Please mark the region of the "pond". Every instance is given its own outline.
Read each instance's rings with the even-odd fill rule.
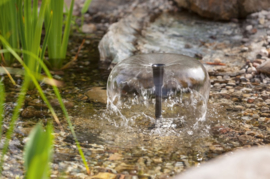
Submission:
[[[70,56],[75,56],[82,41],[86,40],[79,54],[78,59],[70,69],[53,73],[54,78],[63,81],[64,85],[60,89],[61,95],[66,101],[66,105],[77,135],[92,173],[97,178],[164,178],[171,177],[184,171],[189,167],[196,166],[221,154],[239,148],[268,144],[270,140],[269,125],[265,120],[269,120],[260,111],[269,104],[263,103],[262,99],[264,91],[269,90],[268,86],[258,82],[251,83],[240,78],[241,74],[225,72],[210,73],[211,87],[206,120],[191,132],[180,126],[177,131],[170,128],[158,131],[146,129],[147,124],[143,119],[134,125],[119,125],[123,119],[106,108],[106,85],[109,74],[108,64],[100,63],[97,45],[101,37],[97,35],[78,35],[73,35],[68,51]],[[8,155],[7,162],[3,165],[7,169],[3,172],[3,176],[11,176],[22,175],[22,164],[21,159],[22,147],[31,128],[38,120],[45,124],[52,119],[35,91],[30,91],[27,96],[24,108],[21,114],[21,118],[17,124],[17,128]],[[69,178],[83,178],[87,175],[71,134],[59,108],[56,112],[60,117],[64,132],[55,123],[55,146],[51,177],[55,178],[63,176]],[[9,99],[6,104],[6,109],[10,109],[14,106],[15,99],[18,88],[9,85],[8,94]],[[55,97],[50,87],[43,85],[43,90],[52,103]],[[24,110],[32,108],[31,115],[23,115]],[[7,110],[6,117],[8,122],[11,111]],[[19,82],[20,76],[14,78]],[[8,79],[4,79],[6,83],[10,83]],[[57,109],[57,104],[53,105]],[[15,170],[12,166],[17,166]]]
[[[77,134],[86,156],[86,158],[92,168],[93,174],[105,175],[104,171],[111,171],[114,175],[137,176],[140,178],[161,178],[173,176],[192,166],[197,166],[204,162],[221,154],[236,149],[234,148],[249,147],[252,145],[261,145],[267,142],[268,130],[260,130],[264,127],[256,120],[248,120],[243,123],[242,114],[246,107],[246,102],[241,100],[241,95],[247,96],[251,96],[257,91],[251,91],[254,87],[239,81],[239,76],[229,76],[230,74],[225,75],[221,80],[219,76],[211,76],[211,81],[213,85],[211,90],[206,121],[190,133],[184,128],[176,132],[171,129],[167,129],[158,133],[152,131],[145,128],[146,123],[141,123],[131,126],[122,126],[117,123],[123,119],[107,110],[104,101],[93,98],[89,94],[89,90],[94,89],[96,93],[105,93],[106,83],[109,72],[104,64],[99,64],[99,58],[96,49],[89,53],[89,49],[94,47],[89,44],[84,47],[81,52],[82,53],[75,67],[67,71],[62,77],[66,85],[62,91],[63,98],[75,103],[74,108],[69,110]],[[74,144],[71,136],[67,130],[61,137],[56,139],[60,144],[61,148],[55,153],[57,162],[68,164],[67,160],[80,160],[78,155],[74,149],[69,150]],[[243,93],[236,97],[232,94],[219,94],[219,87],[216,83],[223,84],[228,87],[228,82],[233,80],[241,82],[237,87]],[[76,175],[77,170],[71,170],[69,174]],[[59,169],[65,172],[68,166]],[[79,47],[80,38],[75,46]]]

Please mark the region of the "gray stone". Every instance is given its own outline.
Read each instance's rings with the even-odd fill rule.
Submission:
[[[207,0],[176,0],[176,1],[180,7],[183,7],[194,12],[195,12],[204,17],[215,19],[229,20],[233,18],[239,18],[244,17],[253,12],[259,11],[263,9],[266,9],[270,7],[270,1],[268,0],[259,0],[261,1],[255,0]],[[249,29],[253,27],[252,26],[247,28]]]
[[[97,29],[95,24],[84,24],[82,27],[82,32],[87,33],[92,33],[96,31],[96,29]]]
[[[257,71],[261,72],[262,73],[270,74],[270,60],[268,60],[266,61],[259,66],[257,67]]]
[[[255,67],[249,67],[247,71],[249,73],[256,72],[257,71]]]
[[[254,76],[251,74],[246,74],[245,77],[246,79],[250,79]]]
[[[94,87],[92,88],[84,94],[92,101],[95,102],[103,103],[106,104],[107,102],[107,94],[106,90],[105,90],[101,87]]]
[[[174,179],[240,179],[238,178],[245,179],[268,179],[270,175],[270,147],[263,147],[261,148],[255,147],[249,149],[241,150],[228,154],[222,156],[203,164],[198,168],[194,167],[186,172],[180,175],[175,177]]]
[[[249,116],[244,116],[240,119],[247,121],[251,120],[252,118]]]
[[[254,28],[253,27],[252,25],[248,25],[247,27],[246,25],[246,30],[249,31],[250,31]]]
[[[90,3],[89,11],[91,14],[95,14],[99,12],[111,13],[112,12],[116,9],[121,8],[121,6],[126,5],[132,4],[133,0],[109,0],[111,1],[103,0],[92,0],[91,5]]]

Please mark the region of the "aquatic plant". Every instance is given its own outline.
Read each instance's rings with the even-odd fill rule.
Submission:
[[[46,31],[47,33],[51,31],[50,35],[48,37],[48,46],[49,64],[52,69],[61,69],[61,68],[66,57],[67,48],[70,32],[70,27],[72,14],[73,12],[74,0],[72,0],[70,5],[69,10],[67,10],[64,22],[64,0],[52,0],[49,5],[46,11],[46,16],[45,23]],[[63,34],[63,27],[65,23],[65,29]],[[53,17],[51,19],[51,12]],[[51,28],[50,25],[50,20],[51,22]]]
[[[13,9],[9,12],[15,17],[13,23],[17,26],[21,47],[21,49],[17,46],[10,45],[10,35],[6,36],[1,30],[0,39],[0,43],[2,47],[0,50],[0,56],[7,56],[7,54],[14,57],[23,67],[24,71],[20,69],[12,71],[16,74],[20,73],[24,75],[24,79],[22,83],[15,107],[10,121],[8,130],[5,135],[5,139],[1,157],[0,160],[0,176],[1,174],[5,155],[8,150],[9,142],[13,134],[16,122],[19,117],[20,109],[22,108],[27,90],[31,87],[35,87],[39,93],[42,99],[48,107],[55,121],[62,127],[55,112],[45,95],[40,86],[38,80],[42,80],[44,82],[53,86],[53,89],[62,109],[72,134],[76,142],[77,147],[88,174],[90,172],[89,168],[73,128],[59,91],[56,86],[57,82],[52,77],[48,69],[43,60],[50,34],[53,22],[53,11],[48,10],[51,0],[43,0],[40,5],[38,0],[5,0],[0,2],[0,8],[11,4]],[[0,114],[4,114],[3,111],[4,97],[5,99],[4,87],[2,83],[0,83]],[[46,15],[46,34],[42,44],[42,48],[40,47],[43,24],[45,20],[45,13]],[[68,41],[69,27],[66,27],[63,42],[63,46],[67,47]],[[3,115],[0,116],[0,125],[2,128],[2,123]],[[42,76],[40,72],[43,70],[47,76]],[[71,10],[67,19],[69,20],[72,13]],[[23,58],[22,59],[18,53],[22,54]],[[73,8],[74,1],[72,1],[72,10]],[[6,73],[12,78],[8,71]],[[9,31],[5,30],[8,34]],[[12,60],[8,63],[11,64]],[[4,67],[0,67],[6,69]],[[1,128],[0,133],[1,135]]]
[[[18,29],[16,11],[16,1],[18,0],[1,0],[0,5],[0,34],[6,38],[11,46],[14,48],[19,48],[19,44]],[[10,66],[14,61],[14,59],[10,53],[6,53],[0,56],[0,60],[1,60],[3,65],[8,66]],[[3,44],[2,46],[0,42],[0,49],[3,48]]]
[[[29,139],[26,144],[24,150],[24,161],[25,175],[27,179],[45,179],[49,178],[50,174],[50,163],[52,159],[53,147],[53,138],[52,131],[53,133],[53,128],[51,124],[48,125],[46,131],[43,131],[41,124],[37,124],[31,131],[30,136],[29,134]]]
[[[42,30],[43,24],[45,17],[45,13],[46,9],[50,2],[50,0],[46,0],[42,1],[40,8],[39,10],[38,5],[38,0],[17,0],[18,12],[19,35],[21,43],[22,49],[26,51],[30,52],[35,55],[42,59],[44,55],[46,47],[46,36],[43,44],[42,49],[40,49]],[[23,53],[23,58],[24,62],[29,69],[35,73],[40,73],[41,71],[40,63],[30,55],[26,53]]]
[[[25,69],[25,73],[24,79],[16,104],[14,111],[9,124],[9,128],[5,136],[6,137],[3,148],[0,163],[0,175],[1,175],[3,163],[4,161],[4,157],[8,149],[9,142],[12,136],[17,119],[18,121],[19,114],[25,98],[26,93],[29,87],[29,83],[32,81],[40,95],[43,100],[48,107],[52,114],[56,122],[61,126],[57,116],[54,110],[46,97],[39,84],[37,79],[43,79],[43,81],[48,83],[52,85],[56,96],[60,104],[60,106],[68,123],[69,127],[74,138],[79,152],[86,169],[89,174],[89,168],[77,138],[71,122],[58,89],[55,82],[52,77],[48,69],[42,60],[36,55],[30,52],[23,50],[14,50],[0,34],[0,40],[6,49],[0,50],[0,54],[5,53],[11,53],[16,59]],[[44,71],[47,77],[43,77],[32,71],[20,57],[17,52],[19,52],[27,55],[40,64],[41,67]],[[4,97],[4,93],[0,93],[0,113]],[[3,91],[3,88],[0,88],[0,92]]]
[[[84,23],[84,15],[82,14],[85,14],[87,12],[90,5],[92,1],[93,0],[86,0],[81,10],[81,15],[82,13],[81,18],[81,31]]]
[[[86,0],[81,11],[82,14],[86,13],[92,1],[93,0]]]

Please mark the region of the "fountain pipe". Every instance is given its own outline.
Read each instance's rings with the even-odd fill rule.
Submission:
[[[155,115],[156,119],[157,119],[161,118],[162,108],[162,88],[163,84],[164,68],[165,65],[163,64],[154,64],[152,65],[153,73],[153,80],[155,87],[155,94],[156,102],[155,111]]]

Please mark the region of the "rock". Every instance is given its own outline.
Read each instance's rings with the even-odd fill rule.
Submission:
[[[47,112],[39,110],[36,110],[33,106],[29,106],[24,109],[23,110],[21,113],[21,117],[26,118],[38,117],[39,118],[49,116],[49,114]]]
[[[33,106],[38,109],[42,108],[47,109],[48,108],[46,104],[45,105],[41,99],[33,99],[30,97],[25,100],[27,105],[29,106]]]
[[[69,109],[74,107],[74,103],[71,101],[64,99],[62,99],[63,103],[64,103],[65,107]],[[54,99],[50,100],[50,103],[53,107],[60,108],[60,104],[58,100],[59,99]]]
[[[115,169],[117,172],[128,171],[132,171],[137,170],[137,167],[134,165],[128,165],[124,163],[120,163],[119,165],[115,167]]]
[[[268,49],[267,51],[264,47],[263,50],[262,48],[259,54],[264,57],[268,57],[269,55]]]
[[[257,71],[261,72],[262,73],[270,74],[270,60],[268,60],[262,63],[262,64],[257,67]]]
[[[94,87],[92,88],[84,94],[92,101],[95,102],[103,103],[106,104],[107,102],[107,92],[104,88],[100,87]]]
[[[110,62],[114,65],[131,56],[144,53],[172,53],[181,54],[192,57],[196,57],[201,56],[203,62],[210,62],[214,64],[221,61],[217,59],[222,59],[222,63],[226,63],[226,66],[243,66],[245,62],[242,56],[248,52],[239,53],[243,47],[238,45],[239,49],[231,50],[232,46],[239,44],[243,36],[240,26],[234,23],[225,23],[209,21],[196,16],[195,17],[186,12],[181,12],[175,15],[167,13],[163,13],[158,16],[151,13],[152,9],[142,8],[136,8],[129,16],[125,17],[118,22],[111,25],[108,32],[99,43],[100,61]],[[228,38],[224,38],[224,34],[227,34],[228,29],[235,33],[230,35],[225,35]],[[209,37],[214,35],[215,39],[209,41]],[[214,66],[207,65],[206,67],[210,69]],[[185,48],[187,43],[190,44],[189,48]],[[164,33],[165,30],[168,33]],[[208,33],[213,31],[213,33]]]
[[[252,118],[248,116],[244,116],[240,119],[247,121],[251,120]]]
[[[254,76],[251,74],[246,74],[245,77],[246,79],[250,79]]]
[[[96,31],[97,29],[96,25],[94,24],[84,24],[82,27],[82,32],[85,33],[92,33]]]
[[[194,12],[200,15],[200,16],[215,19],[229,20],[235,18],[242,18],[253,12],[259,11],[270,7],[270,1],[268,0],[259,0],[261,1],[253,0],[229,0],[231,1],[225,0],[176,0],[177,4],[181,7],[185,8]],[[247,28],[248,29],[252,30],[252,26]]]
[[[249,73],[256,72],[257,71],[255,67],[249,67],[247,71]]]
[[[23,136],[28,136],[33,128],[34,127],[28,127],[24,128],[19,128],[15,129],[15,132]]]
[[[253,26],[252,25],[248,25],[247,27],[246,25],[246,31],[250,32],[253,28]]]
[[[117,177],[117,175],[110,173],[97,173],[99,174],[90,177],[86,177],[86,179],[116,179]]]
[[[247,103],[253,103],[255,100],[255,98],[249,98],[247,101]]]
[[[91,5],[90,3],[89,10],[90,14],[95,14],[99,12],[111,13],[112,12],[116,9],[120,7],[121,6],[130,4],[134,1],[132,0],[109,0],[111,1],[103,0],[92,0]]]
[[[108,159],[109,160],[113,161],[114,160],[119,160],[123,159],[123,156],[122,155],[118,153],[113,153],[115,154],[111,154]]]
[[[201,179],[205,178],[210,179],[240,179],[238,178],[245,179],[254,179],[252,178],[268,179],[270,175],[270,169],[269,171],[270,163],[270,147],[264,147],[262,148],[254,147],[250,149],[241,150],[237,151],[232,154],[226,154],[222,156],[203,164],[198,168],[193,168],[180,175],[175,177],[174,179]]]
[[[261,113],[261,117],[270,117],[270,113]]]

